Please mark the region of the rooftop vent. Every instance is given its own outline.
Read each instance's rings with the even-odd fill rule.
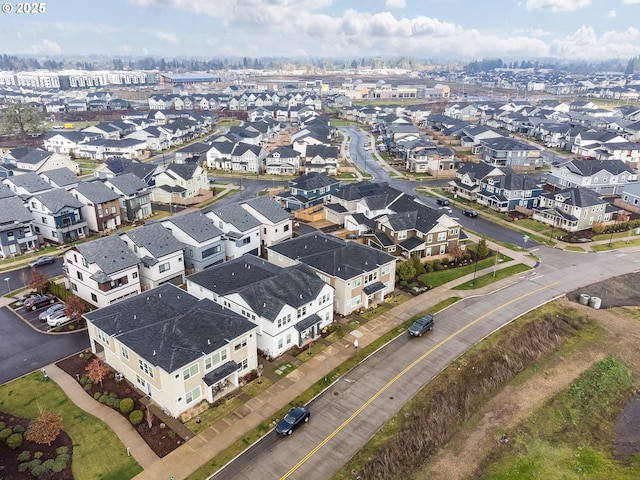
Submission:
[[[153,352],[153,356],[157,355],[156,354],[156,350],[154,348]]]

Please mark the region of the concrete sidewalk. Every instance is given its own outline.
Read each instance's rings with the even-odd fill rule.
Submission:
[[[478,290],[461,290],[452,292],[451,288],[473,279],[473,273],[410,299],[362,325],[339,341],[329,345],[286,376],[277,380],[272,386],[257,396],[249,399],[240,407],[163,458],[159,458],[142,442],[129,423],[121,415],[91,399],[75,380],[52,364],[46,368],[51,378],[63,388],[71,400],[83,409],[107,423],[131,450],[132,454],[145,470],[135,478],[142,479],[174,478],[182,479],[216,456],[266,419],[272,417],[283,406],[292,401],[328,373],[342,364],[355,353],[353,342],[356,338],[361,349],[413,316],[417,315],[453,295],[461,297],[483,295],[520,281],[521,277],[510,277]],[[523,263],[533,266],[536,262],[525,252],[508,253],[514,260],[498,265],[503,268],[512,264]],[[494,267],[475,272],[477,277],[494,272]],[[265,370],[271,366],[265,365]]]

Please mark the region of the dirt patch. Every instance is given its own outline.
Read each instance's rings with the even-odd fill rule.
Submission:
[[[638,328],[640,317],[633,308],[594,309],[579,304],[571,299],[577,300],[582,292],[601,297],[603,305],[640,305],[640,295],[636,289],[630,288],[640,278],[640,274],[629,274],[609,281],[588,286],[568,294],[566,299],[558,300],[568,308],[574,308],[597,320],[607,333],[603,341],[564,359],[554,367],[544,370],[518,386],[509,385],[485,404],[478,414],[478,420],[458,433],[451,442],[437,454],[424,474],[415,477],[439,480],[453,480],[470,478],[481,463],[493,450],[503,447],[500,441],[503,434],[510,436],[517,434],[516,427],[547,400],[560,391],[567,388],[575,379],[597,362],[612,353],[631,364],[634,372],[640,372],[640,346]],[[636,427],[640,419],[640,399],[634,397],[618,419],[616,447],[620,458],[640,452],[640,436]]]

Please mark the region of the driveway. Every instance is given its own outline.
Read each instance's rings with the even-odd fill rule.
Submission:
[[[89,348],[89,340],[86,331],[81,331],[69,334],[48,334],[35,330],[26,322],[21,319],[8,307],[0,307],[0,384],[3,384],[82,350]]]

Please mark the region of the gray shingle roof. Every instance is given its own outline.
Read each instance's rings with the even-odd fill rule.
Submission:
[[[214,222],[200,211],[194,211],[185,214],[175,215],[163,222],[164,224],[171,223],[190,236],[197,242],[203,242],[220,236],[223,232],[212,223]]]
[[[282,207],[278,201],[266,196],[261,196],[244,203],[249,206],[261,214],[273,223],[277,223],[288,219],[292,216]]]
[[[139,247],[145,247],[156,259],[183,249],[183,245],[164,227],[159,223],[152,222],[122,234],[126,236]]]
[[[240,206],[235,204],[225,206],[211,209],[209,211],[221,219],[224,223],[228,223],[232,225],[240,232],[245,232],[261,225],[260,221],[258,220]]]
[[[140,261],[119,236],[115,235],[111,235],[78,245],[74,248],[90,263],[95,263],[107,276],[132,266],[137,265]]]
[[[4,226],[6,224],[11,224],[12,227],[17,222],[19,223],[32,221],[33,217],[30,211],[26,208],[18,197],[14,196],[8,196],[10,197],[0,198],[0,226]]]
[[[100,204],[113,201],[119,198],[119,195],[108,187],[103,183],[99,181],[90,181],[88,182],[81,182],[72,190],[76,191],[90,201],[96,204]]]
[[[85,317],[103,332],[115,337],[132,351],[137,353],[148,363],[170,373],[180,369],[228,344],[230,339],[235,339],[255,328],[250,321],[208,299],[201,300],[170,284],[166,284],[154,289],[86,314]]]
[[[109,178],[108,181],[110,183],[125,195],[127,196],[134,195],[138,192],[148,187],[145,181],[140,178],[132,173],[127,173],[111,178]]]
[[[21,175],[17,175],[13,176],[7,179],[15,185],[23,188],[30,193],[34,194],[40,192],[48,190],[53,187],[40,177],[37,173],[33,172],[29,172]]]
[[[198,166],[198,165],[190,163],[184,164],[180,164],[172,163],[167,167],[166,171],[174,173],[179,176],[183,179],[188,180],[192,179],[194,173]]]
[[[70,192],[63,188],[57,188],[53,190],[39,194],[35,196],[47,209],[54,214],[66,207],[76,208],[80,208],[85,205],[70,193]]]
[[[77,183],[78,183],[78,178],[69,168],[63,167],[59,168],[45,171],[40,173],[40,177],[46,177],[45,182],[47,178],[54,184],[58,187],[63,187]]]

